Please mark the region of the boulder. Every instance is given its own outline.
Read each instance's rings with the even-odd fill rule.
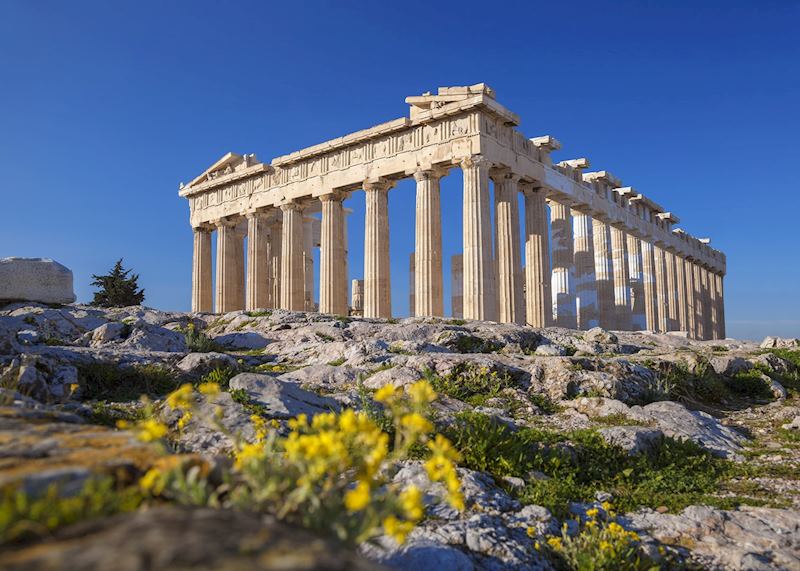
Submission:
[[[595,327],[588,330],[583,336],[584,340],[591,343],[610,344],[616,344],[618,341],[618,336],[599,327]]]
[[[664,436],[663,432],[659,430],[636,426],[617,426],[600,429],[599,434],[610,444],[618,446],[624,450],[627,454],[632,456],[637,454],[649,452],[659,443]]]
[[[185,373],[189,375],[200,377],[216,369],[226,369],[239,370],[239,364],[235,358],[227,354],[215,352],[207,353],[190,353],[177,363],[177,368]]]
[[[800,347],[800,339],[792,338],[784,338],[769,336],[764,339],[760,345],[761,348],[796,348]]]
[[[0,259],[0,300],[9,301],[32,301],[51,304],[64,304],[73,303],[76,299],[73,289],[73,274],[69,269],[51,259],[43,258],[28,258],[11,257]]]
[[[167,329],[163,327],[152,325],[143,322],[139,322],[133,326],[131,333],[122,344],[127,348],[147,351],[164,352],[187,352],[187,347],[184,335],[178,332]]]
[[[231,390],[244,390],[253,402],[263,406],[266,410],[265,414],[269,417],[287,419],[295,417],[301,414],[305,414],[311,417],[317,414],[340,409],[338,403],[333,399],[320,396],[315,393],[302,389],[297,383],[277,379],[265,374],[243,373],[231,378],[230,385]]]
[[[126,336],[130,331],[130,326],[117,322],[110,322],[102,325],[92,331],[90,345],[92,347],[99,347],[105,344],[113,341],[120,340]]]
[[[215,342],[228,348],[235,350],[244,350],[263,349],[269,342],[262,334],[255,332],[236,332],[220,335],[214,338]]]

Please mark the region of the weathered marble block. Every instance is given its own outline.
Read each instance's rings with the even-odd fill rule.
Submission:
[[[73,276],[72,271],[52,259],[42,258],[29,258],[9,257],[0,259],[0,300],[9,301],[19,300],[63,304],[75,302],[76,297],[73,291]]]

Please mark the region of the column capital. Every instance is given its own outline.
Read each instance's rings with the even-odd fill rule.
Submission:
[[[215,230],[215,224],[205,223],[201,223],[196,226],[192,227],[193,232],[198,233],[209,233]]]
[[[518,181],[518,187],[519,191],[525,195],[537,193],[545,189],[544,188],[539,181],[535,180],[525,179],[523,178]]]
[[[494,165],[489,159],[482,155],[473,155],[462,158],[460,161],[458,161],[462,169],[475,167],[480,168],[490,168]]]
[[[233,217],[228,217],[216,219],[211,222],[216,228],[227,227],[236,227],[239,223],[241,219],[237,216],[231,216]]]
[[[259,210],[258,209],[254,210],[244,211],[244,217],[248,219],[267,219],[270,215],[270,213],[264,210]]]
[[[448,174],[448,169],[441,167],[432,167],[429,166],[425,167],[419,167],[413,174],[414,179],[418,182],[426,180],[430,180],[439,179]]]
[[[368,179],[363,182],[362,187],[366,192],[375,191],[387,191],[395,185],[395,181],[390,180],[382,177],[378,177],[380,178]]]
[[[519,183],[522,178],[520,175],[513,173],[509,167],[501,166],[497,166],[490,169],[490,178],[496,183],[500,183],[508,181]]]
[[[280,210],[283,212],[299,210],[302,210],[301,205],[294,201],[290,201],[279,205]]]

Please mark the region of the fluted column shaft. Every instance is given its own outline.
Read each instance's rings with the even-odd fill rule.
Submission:
[[[281,307],[282,242],[282,217],[270,224],[269,244],[270,266],[270,295],[268,307],[273,308]]]
[[[646,315],[644,285],[641,239],[631,234],[627,234],[627,248],[629,272],[631,299],[630,303],[631,311],[631,329],[636,331],[643,330],[648,328]]]
[[[656,269],[654,255],[654,248],[653,244],[647,241],[641,241],[642,265],[642,275],[646,329],[653,331],[659,331],[660,327],[656,281]]]
[[[524,303],[521,271],[520,228],[518,198],[518,177],[507,173],[501,173],[494,176],[495,188],[495,212],[497,291],[499,313],[498,318],[499,322],[524,324]]]
[[[613,272],[609,225],[604,221],[593,219],[593,235],[595,259],[595,271],[598,300],[597,307],[600,326],[606,329],[611,329],[615,328],[614,317],[614,305],[615,307]]]
[[[610,229],[612,252],[612,259],[614,279],[614,301],[615,329],[622,330],[629,330],[631,325],[630,288],[626,236],[626,232],[612,225]]]
[[[282,216],[282,244],[281,267],[281,308],[296,311],[303,311],[305,307],[304,263],[303,216],[300,208],[296,203],[281,204]]]
[[[710,321],[711,323],[711,333],[710,337],[713,339],[718,339],[718,313],[717,284],[714,274],[710,270],[705,269],[709,286],[710,311],[711,317]]]
[[[481,156],[475,156],[462,160],[461,165],[463,172],[463,315],[465,319],[487,320],[492,321],[496,319],[496,304],[494,270],[492,251],[492,234],[489,199],[489,173],[490,163]]]
[[[704,339],[713,339],[714,331],[713,318],[713,307],[708,270],[702,266],[700,268],[702,283],[703,298],[704,334]]]
[[[247,214],[248,231],[247,254],[247,276],[246,309],[250,310],[268,307],[270,282],[269,275],[270,261],[268,257],[269,244],[268,237],[268,226],[265,214],[257,212]]]
[[[314,265],[313,248],[314,226],[316,219],[312,217],[304,217],[303,224],[303,231],[304,249],[303,253],[304,263],[304,303],[306,311],[315,311],[314,294]]]
[[[578,211],[573,211],[574,257],[576,302],[577,310],[577,328],[582,329],[589,329],[599,325],[597,297],[597,284],[596,280],[593,229],[593,222],[591,216]]]
[[[444,174],[433,170],[423,170],[415,173],[416,187],[416,205],[414,271],[414,302],[411,315],[420,316],[444,316],[443,293],[443,267],[440,186],[440,177]]]
[[[215,310],[218,314],[244,309],[243,242],[243,235],[236,229],[236,221],[220,221],[217,225],[217,253],[216,276],[216,305]]]
[[[545,190],[541,188],[535,188],[529,184],[525,184],[522,189],[525,200],[525,255],[526,261],[525,272],[526,310],[527,324],[533,327],[543,328],[551,325],[552,315],[552,307],[548,224],[545,197]]]
[[[693,264],[689,259],[683,259],[684,268],[686,296],[687,331],[690,338],[696,338],[697,333],[696,324],[696,307],[694,279]]]
[[[345,272],[344,213],[342,197],[334,194],[329,194],[321,196],[322,213],[320,239],[320,312],[331,314],[346,315],[348,311],[347,305],[346,276]]]
[[[569,206],[550,200],[552,246],[552,276],[553,318],[556,326],[568,328],[577,328],[577,322],[574,277],[574,249],[573,226]]]
[[[207,228],[193,228],[194,237],[192,283],[192,312],[213,312],[212,269],[212,250],[211,230]]]
[[[364,316],[370,318],[391,318],[391,309],[389,239],[388,196],[389,184],[384,182],[366,182],[364,186],[366,197],[366,205],[364,259]]]
[[[677,292],[676,296],[677,304],[677,310],[678,326],[681,331],[689,331],[688,327],[686,286],[687,284],[685,272],[685,267],[683,258],[675,254],[675,275]]]
[[[660,246],[654,246],[655,256],[657,301],[659,320],[659,332],[665,332],[670,331],[670,329],[667,288],[666,269],[666,265],[664,251]]]
[[[701,273],[701,267],[696,263],[692,263],[694,292],[693,293],[695,309],[695,339],[705,339],[706,334],[704,321],[705,319],[704,314],[705,310],[703,298],[703,289]]]
[[[718,309],[717,308],[718,329],[718,333],[717,337],[720,339],[726,339],[725,311],[724,306],[724,277],[719,274],[713,274],[716,280],[717,288],[716,286]]]
[[[665,249],[664,257],[666,273],[666,277],[668,308],[669,330],[675,331],[680,329],[678,314],[677,291],[675,259],[673,252]]]

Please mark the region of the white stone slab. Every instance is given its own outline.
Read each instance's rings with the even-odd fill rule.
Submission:
[[[30,301],[61,304],[72,303],[76,300],[73,290],[73,276],[72,271],[52,259],[42,258],[29,258],[9,257],[0,259],[0,300],[9,301]]]

